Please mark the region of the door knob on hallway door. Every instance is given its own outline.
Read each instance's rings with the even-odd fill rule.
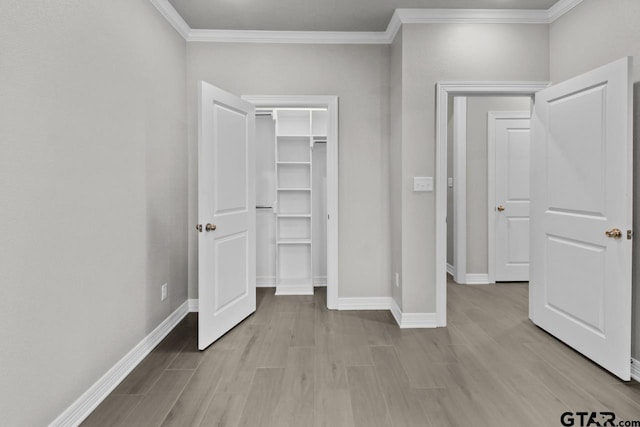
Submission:
[[[215,231],[217,227],[216,226],[215,224],[207,223],[205,227],[206,232]]]
[[[503,212],[505,209],[506,208],[502,205],[498,205],[496,209],[499,212]]]
[[[620,239],[622,236],[622,232],[620,229],[616,228],[612,228],[611,230],[607,230],[605,233],[607,237],[616,239]]]

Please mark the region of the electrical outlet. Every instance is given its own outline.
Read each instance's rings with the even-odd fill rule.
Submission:
[[[396,272],[395,275],[395,283],[396,287],[400,287],[400,276],[398,272]]]
[[[168,294],[168,284],[166,283],[162,285],[161,290],[161,301],[163,301],[167,298]]]

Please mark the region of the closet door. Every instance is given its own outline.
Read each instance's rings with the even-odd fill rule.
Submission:
[[[201,82],[199,95],[198,136],[198,198],[199,223],[197,227],[199,235],[199,307],[198,348],[203,350],[253,312],[256,307],[255,167],[255,119],[254,106],[234,95],[217,88],[205,82]]]

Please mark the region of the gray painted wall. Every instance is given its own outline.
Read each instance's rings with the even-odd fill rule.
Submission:
[[[625,56],[634,56],[634,145],[637,147],[640,118],[640,25],[640,3],[636,0],[610,0],[605,2],[597,0],[586,0],[568,14],[555,21],[550,27],[550,72],[552,81],[559,82]],[[636,358],[640,358],[640,296],[640,242],[635,238],[633,249],[635,253],[633,270],[634,290],[634,325],[632,353]],[[636,148],[634,179],[634,230],[640,227],[640,184],[639,180],[640,158]]]
[[[0,361],[0,424],[8,426],[44,426],[53,420],[186,299],[186,197],[187,171],[185,74],[186,44],[147,0],[67,1],[32,0],[27,2],[5,1],[0,3],[0,236]],[[160,302],[161,284],[169,283],[169,299]]]
[[[244,95],[337,95],[339,99],[339,204],[340,297],[367,297],[390,296],[389,279],[389,161],[389,46],[336,45],[237,44],[233,43],[189,43],[187,59],[187,81],[189,128],[189,224],[197,222],[197,81],[204,80],[233,93]],[[189,298],[197,298],[197,234],[189,231]]]
[[[488,173],[487,165],[488,153],[488,128],[487,123],[489,111],[530,111],[531,97],[469,97],[467,101],[467,237],[467,273],[488,274],[488,257],[487,253],[488,241]]]
[[[529,80],[548,81],[548,29],[547,25],[433,24],[410,24],[403,27],[402,86],[402,223],[401,230],[402,252],[402,307],[405,312],[435,312],[435,202],[434,193],[412,193],[412,176],[433,176],[435,172],[435,86],[437,81],[474,80]]]

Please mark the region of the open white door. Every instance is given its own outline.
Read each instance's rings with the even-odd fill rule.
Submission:
[[[631,58],[625,58],[536,93],[534,113],[532,118],[531,213],[530,317],[534,323],[624,380],[630,380],[631,318],[631,281],[632,243],[630,239],[632,220],[632,107]]]
[[[255,201],[255,110],[253,105],[233,95],[202,81],[199,88],[198,142],[199,250],[199,308],[198,347],[203,350],[256,310]]]

